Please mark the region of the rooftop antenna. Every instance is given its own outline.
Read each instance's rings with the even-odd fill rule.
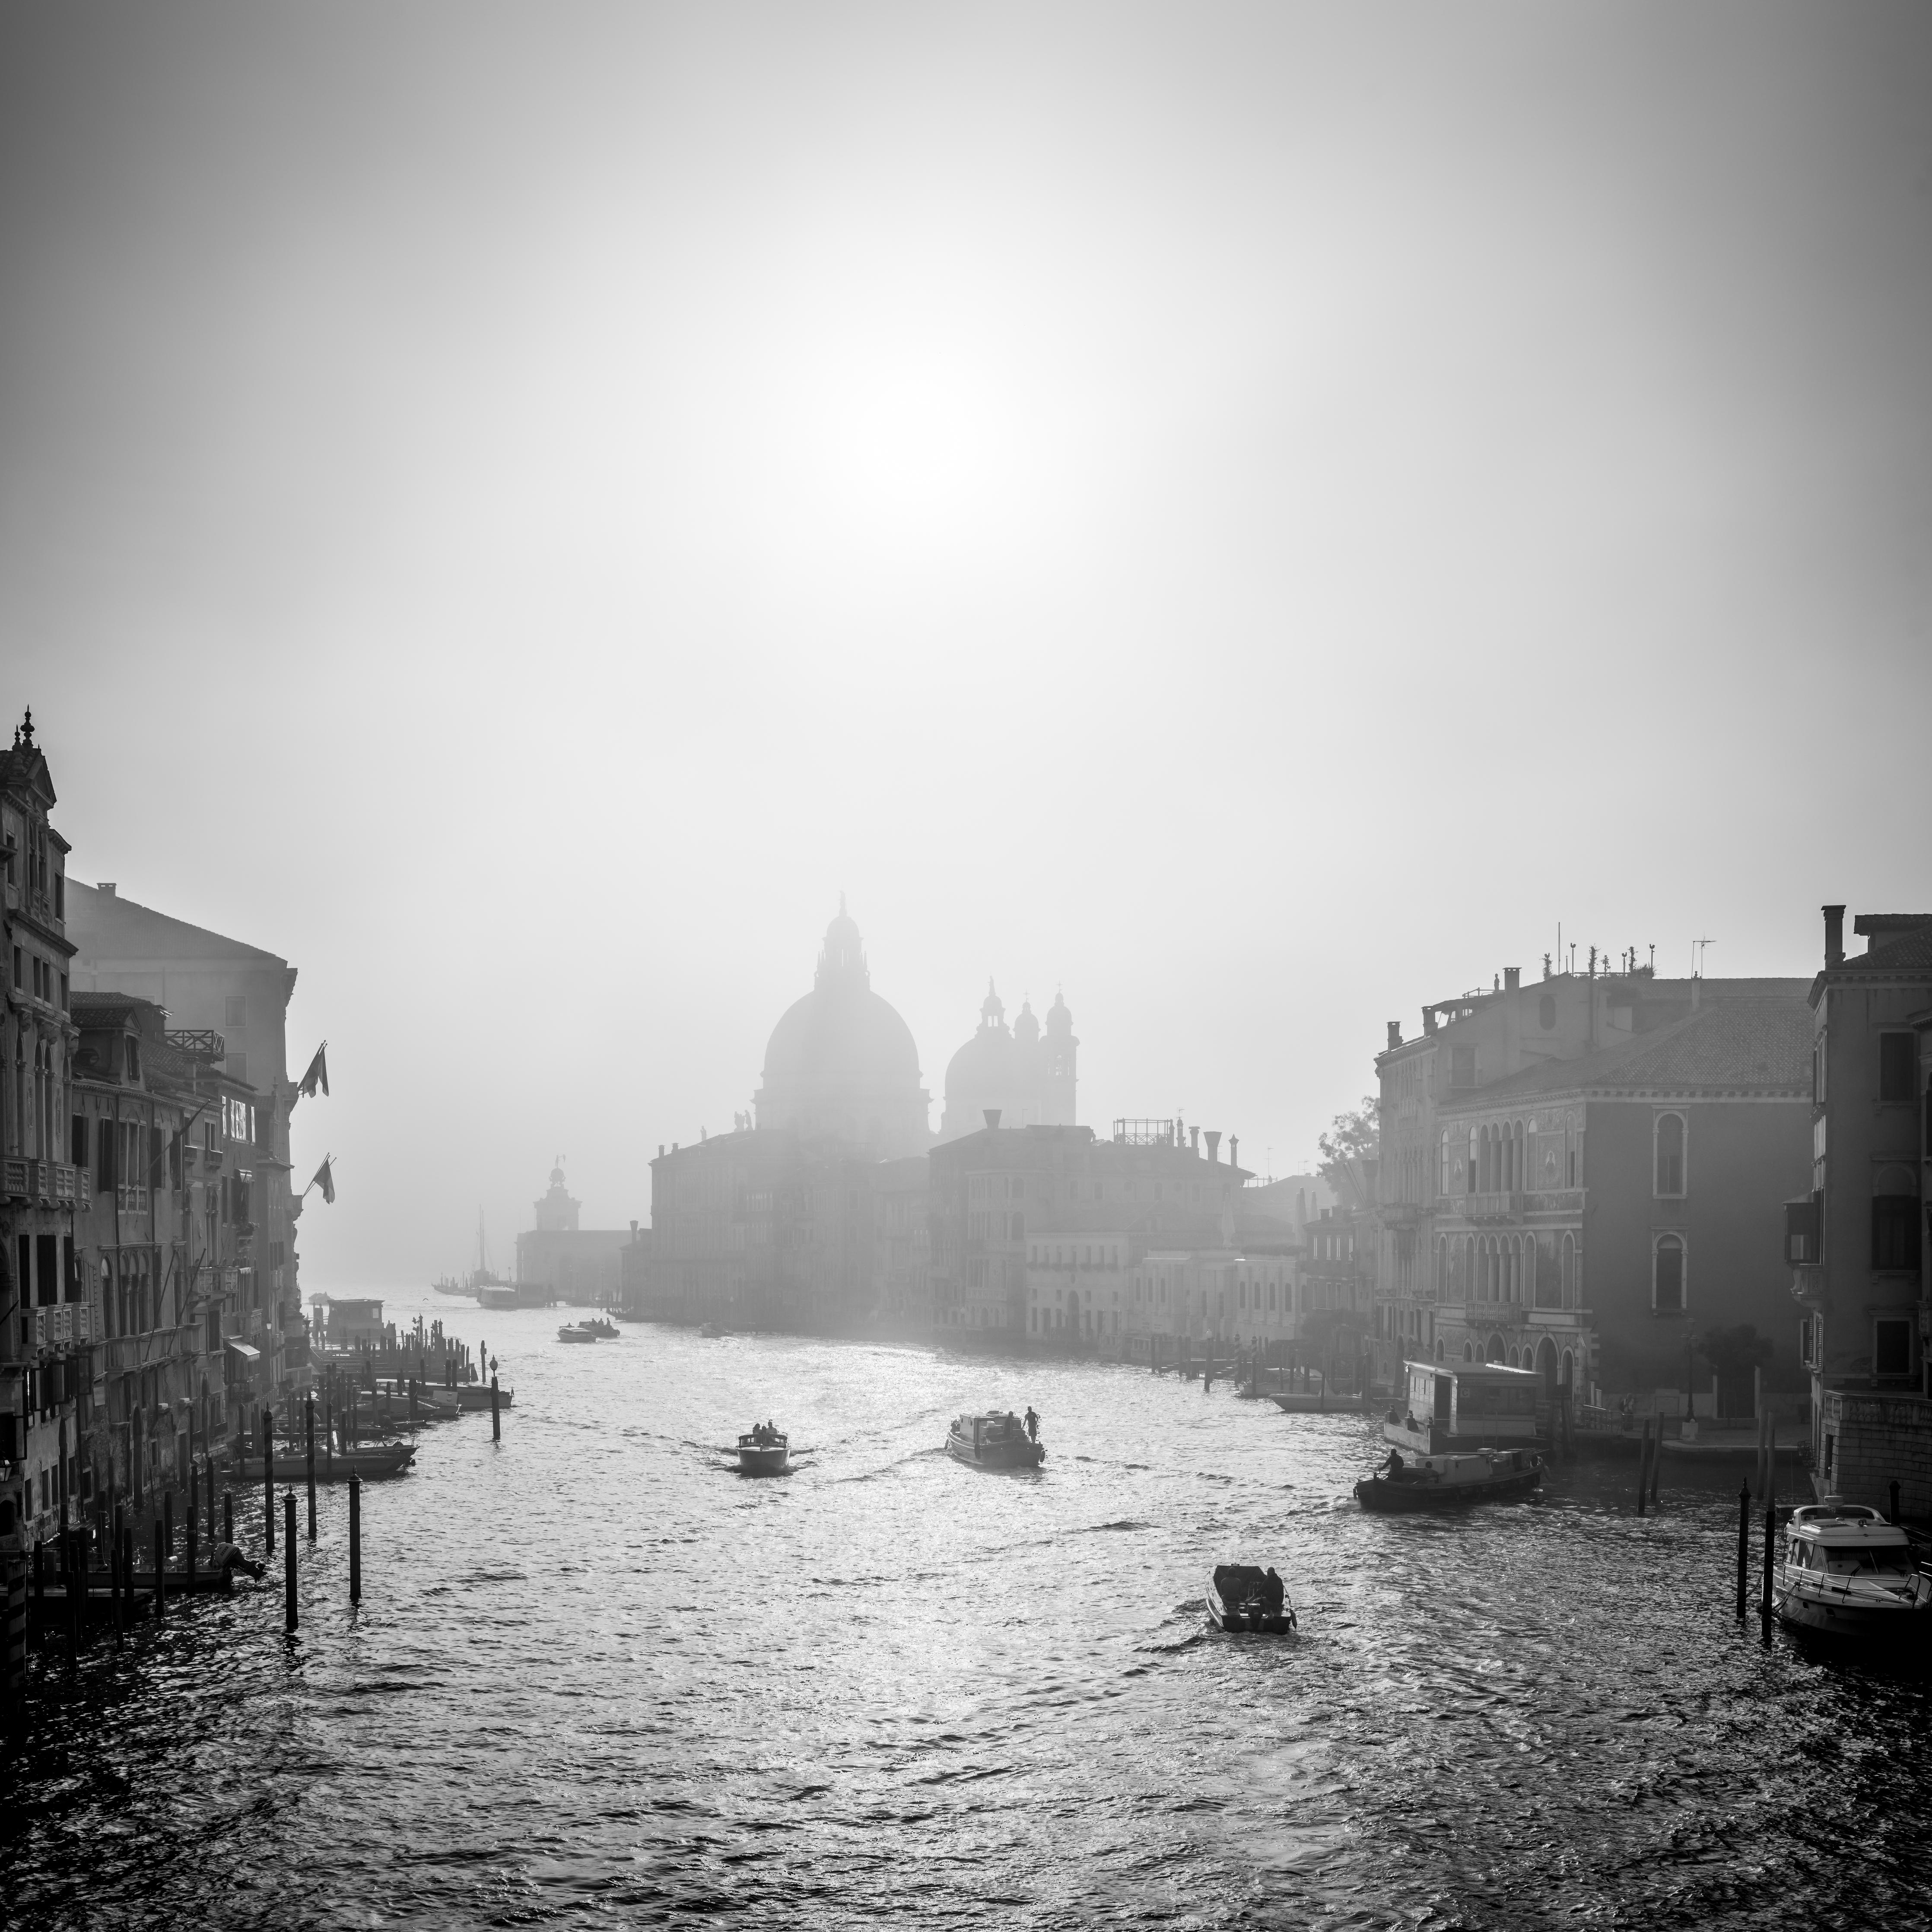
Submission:
[[[1649,944],[1649,968],[1653,976],[1654,970],[1654,955],[1656,948],[1654,942]]]
[[[1701,976],[1702,956],[1701,949],[1707,948],[1708,945],[1715,942],[1707,938],[1694,940],[1694,976]]]

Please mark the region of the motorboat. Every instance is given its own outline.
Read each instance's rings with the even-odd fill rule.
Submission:
[[[1544,1462],[1538,1452],[1525,1448],[1486,1448],[1474,1451],[1420,1456],[1403,1460],[1396,1454],[1355,1486],[1354,1493],[1364,1508],[1379,1513],[1396,1513],[1454,1509],[1484,1502],[1519,1498],[1534,1494],[1542,1482]]]
[[[1920,1572],[1906,1532],[1870,1507],[1831,1499],[1794,1509],[1786,1527],[1784,1554],[1774,1576],[1774,1606],[1780,1619],[1790,1627],[1832,1636],[1882,1641],[1910,1634],[1922,1637],[1930,1628],[1926,1613],[1932,1609],[1932,1579]]]
[[[493,1392],[488,1383],[460,1384],[455,1390],[460,1412],[489,1410],[492,1407]],[[495,1393],[498,1406],[506,1409],[512,1405],[514,1393],[511,1387],[504,1387]]]
[[[576,1324],[578,1329],[596,1339],[620,1339],[620,1332],[614,1323],[604,1316],[584,1319]]]
[[[777,1475],[788,1473],[788,1436],[768,1425],[760,1424],[737,1438],[737,1453],[740,1473],[748,1475]]]
[[[562,1343],[589,1345],[593,1344],[597,1338],[596,1334],[581,1326],[565,1325],[557,1330],[557,1339]]]
[[[1028,1432],[1019,1418],[1010,1412],[989,1412],[983,1414],[958,1416],[952,1424],[946,1445],[950,1454],[958,1460],[984,1468],[1036,1468],[1046,1460],[1046,1448]]]
[[[477,1281],[470,1291],[483,1310],[500,1312],[512,1310],[520,1305],[517,1289],[514,1286],[492,1280],[487,1282]]]
[[[350,1476],[358,1476],[364,1482],[379,1482],[387,1476],[402,1476],[416,1458],[414,1443],[356,1443],[353,1449],[340,1449],[318,1442],[315,1451],[315,1480],[318,1482],[348,1482]],[[296,1462],[295,1476],[290,1476],[278,1456],[278,1471],[286,1480],[308,1480],[308,1456]]]
[[[1267,1571],[1258,1566],[1240,1564],[1216,1565],[1208,1579],[1204,1602],[1210,1621],[1222,1630],[1286,1634],[1296,1629],[1295,1612],[1283,1592],[1276,1604]]]

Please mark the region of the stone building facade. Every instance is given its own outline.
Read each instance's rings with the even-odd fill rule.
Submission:
[[[1058,1332],[1124,1342],[1132,1331],[1127,1288],[1134,1266],[1150,1246],[1228,1247],[1233,1244],[1243,1172],[1219,1158],[1220,1134],[1208,1135],[1208,1153],[1200,1153],[1200,1130],[1185,1136],[1178,1122],[1120,1121],[1108,1141],[1079,1126],[987,1126],[934,1149],[931,1159],[931,1264],[934,1325],[941,1330],[1002,1331],[1012,1337]],[[1091,1249],[1106,1260],[1058,1265],[1040,1255]]]
[[[1906,1514],[1932,1515],[1932,1250],[1927,1216],[1932,1145],[1932,914],[1865,914],[1854,922],[1867,947],[1849,956],[1844,943],[1844,906],[1825,907],[1825,965],[1810,988],[1808,1186],[1795,1190],[1785,1210],[1785,1256],[1802,1319],[1802,1342],[1813,1393],[1811,1455],[1817,1492],[1888,1508],[1891,1483],[1898,1481]]]

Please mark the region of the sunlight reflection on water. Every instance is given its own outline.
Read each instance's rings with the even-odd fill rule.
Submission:
[[[413,1474],[365,1491],[364,1605],[347,1614],[342,1496],[324,1491],[321,1542],[303,1553],[304,1628],[285,1644],[277,1594],[211,1602],[68,1678],[57,1658],[35,1664],[40,1729],[8,1808],[21,1922],[328,1926],[675,1924],[728,1912],[740,1922],[1323,1925],[1758,1924],[1770,1913],[1823,1925],[1928,1923],[1916,1873],[1932,1810],[1914,1766],[1929,1706],[1922,1684],[1817,1661],[1730,1616],[1735,1501],[1722,1490],[1666,1491],[1660,1516],[1635,1519],[1618,1470],[1562,1473],[1548,1501],[1445,1520],[1366,1517],[1349,1488],[1378,1450],[1364,1418],[1302,1416],[1124,1368],[943,1356],[914,1348],[633,1328],[592,1350],[556,1345],[554,1314],[490,1315],[440,1300],[431,1310],[489,1340],[518,1390],[498,1448],[478,1414],[427,1432]],[[1204,1571],[1228,1556],[1276,1562],[1302,1613],[1299,1640],[1211,1635],[1202,1616]],[[1052,1453],[1039,1474],[989,1476],[953,1464],[938,1445],[957,1410],[1034,1404]],[[740,1427],[768,1414],[789,1428],[803,1466],[787,1480],[742,1480],[721,1454]]]

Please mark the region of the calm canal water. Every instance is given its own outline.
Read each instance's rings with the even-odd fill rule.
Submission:
[[[402,1320],[422,1306],[490,1343],[517,1394],[497,1448],[483,1414],[425,1432],[415,1474],[365,1491],[364,1604],[346,1610],[346,1494],[325,1492],[320,1544],[303,1552],[303,1630],[284,1640],[278,1592],[217,1602],[84,1665],[35,1664],[40,1732],[4,1804],[11,1922],[38,1926],[616,1926],[659,1924],[1384,1927],[1926,1925],[1932,1791],[1922,1767],[1932,1701],[1922,1682],[1824,1664],[1732,1618],[1735,1492],[1666,1490],[1660,1518],[1631,1514],[1633,1472],[1560,1474],[1546,1502],[1439,1521],[1366,1517],[1349,1486],[1379,1450],[1363,1418],[1308,1418],[1126,1369],[947,1357],[916,1349],[627,1328],[620,1342],[560,1346],[554,1312],[481,1316],[465,1303],[397,1296]],[[1209,1634],[1201,1608],[1205,1568],[1235,1557],[1276,1563],[1302,1616],[1298,1641]],[[1039,1475],[986,1475],[952,1464],[939,1444],[959,1409],[1034,1404],[1052,1452]],[[716,1449],[768,1414],[789,1427],[802,1466],[787,1481],[741,1480]]]

